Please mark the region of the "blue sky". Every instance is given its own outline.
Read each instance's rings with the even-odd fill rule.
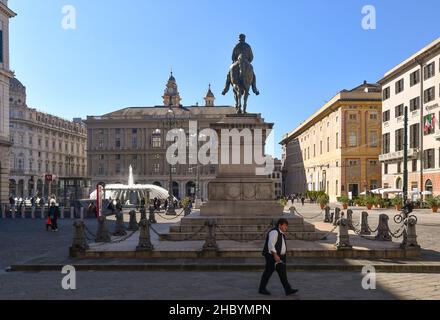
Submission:
[[[163,92],[171,67],[177,80],[184,105],[202,104],[209,83],[211,82],[217,105],[233,105],[232,92],[225,97],[220,95],[231,59],[231,54],[239,33],[245,33],[255,55],[254,66],[261,95],[250,97],[248,111],[261,113],[266,120],[275,123],[275,138],[277,142],[320,107],[340,90],[353,88],[365,80],[372,82],[379,80],[386,71],[440,36],[438,14],[440,10],[440,0],[401,1],[395,0],[334,0],[290,0],[280,1],[240,0],[205,1],[199,0],[42,0],[9,0],[9,6],[19,15],[10,22],[11,68],[27,88],[29,106],[69,119],[103,114],[126,107],[161,105]],[[73,5],[77,11],[77,30],[64,30],[61,25],[63,5]],[[363,16],[361,12],[364,5],[374,5],[377,11],[377,29],[365,31],[361,26]],[[280,156],[280,147],[275,154]]]

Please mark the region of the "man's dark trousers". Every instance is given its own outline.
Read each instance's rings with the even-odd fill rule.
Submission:
[[[264,256],[266,260],[266,264],[264,274],[263,272],[262,278],[260,284],[260,290],[265,290],[268,283],[274,271],[277,271],[282,284],[286,293],[290,291],[291,287],[289,283],[287,278],[286,259],[286,255],[280,256],[282,263],[277,264],[275,269],[275,260],[272,254],[266,253]]]

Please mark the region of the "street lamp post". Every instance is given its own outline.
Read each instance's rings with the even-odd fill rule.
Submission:
[[[174,205],[173,188],[172,171],[172,166],[170,162],[169,164],[169,190],[168,205],[166,213],[166,215],[176,215],[176,213]],[[175,123],[175,114],[170,105],[166,115],[166,124],[167,126],[170,131]]]

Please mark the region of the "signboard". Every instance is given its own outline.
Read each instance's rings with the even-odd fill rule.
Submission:
[[[349,200],[353,200],[353,195],[351,191],[349,192],[348,193]]]

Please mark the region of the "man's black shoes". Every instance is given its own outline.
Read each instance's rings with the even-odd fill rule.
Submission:
[[[266,295],[271,295],[271,293],[265,289],[260,289],[259,292],[259,294]]]
[[[286,296],[293,295],[297,293],[299,291],[296,289],[290,289],[290,290],[286,292]]]

